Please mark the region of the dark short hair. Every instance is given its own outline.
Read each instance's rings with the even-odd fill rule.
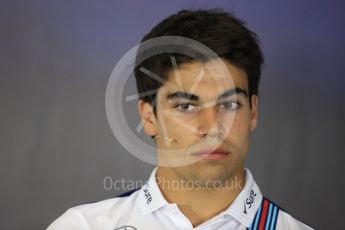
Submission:
[[[261,67],[264,61],[257,35],[246,27],[246,23],[236,17],[232,14],[219,9],[212,9],[208,10],[182,10],[168,17],[155,26],[147,35],[145,35],[141,42],[162,36],[180,36],[195,40],[201,43],[209,48],[219,56],[239,68],[245,71],[248,78],[249,92],[249,99],[253,95],[258,95],[258,88],[261,72]],[[171,54],[159,54],[151,57],[139,63],[137,58],[142,46],[140,45],[138,50],[135,71],[134,69],[137,87],[140,99],[153,105],[154,114],[156,115],[156,111],[155,100],[156,94],[146,95],[141,95],[142,93],[157,90],[162,86],[162,83],[141,72],[139,68],[143,67],[166,80],[168,72],[174,68],[170,59]],[[174,54],[178,66],[179,65],[193,61],[191,57],[179,54]]]

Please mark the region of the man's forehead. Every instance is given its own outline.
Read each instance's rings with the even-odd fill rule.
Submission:
[[[166,82],[171,85],[175,85],[182,84],[186,87],[193,85],[195,87],[203,84],[207,84],[209,86],[216,84],[218,84],[227,88],[231,87],[231,86],[235,87],[237,85],[246,84],[248,79],[245,71],[237,67],[225,60],[220,58],[216,58],[218,59],[213,59],[206,62],[199,62],[195,61],[181,64],[173,68],[169,71],[167,75]]]
[[[225,62],[219,61],[209,61],[205,63],[199,62],[194,61],[194,62],[185,63],[178,66],[172,69],[168,73],[167,80],[171,82],[176,82],[178,77],[182,78],[186,82],[195,80],[195,78],[201,78],[202,81],[208,80],[212,80],[214,81],[218,80],[222,80],[231,78],[232,72],[229,67]]]

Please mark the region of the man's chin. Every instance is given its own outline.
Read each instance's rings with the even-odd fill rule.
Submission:
[[[231,170],[228,165],[225,164],[220,162],[214,163],[216,162],[197,162],[195,164],[183,167],[185,169],[181,169],[180,173],[184,174],[183,178],[189,178],[190,180],[211,181],[215,181],[224,182],[230,179],[231,179],[232,174]]]

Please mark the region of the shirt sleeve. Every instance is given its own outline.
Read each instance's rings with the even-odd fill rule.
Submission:
[[[314,229],[309,226],[296,219],[289,214],[281,210],[280,209],[278,216],[276,228],[276,230],[312,230]]]
[[[70,209],[69,209],[58,218],[52,223],[48,226],[47,230],[92,230],[83,216],[78,210]]]

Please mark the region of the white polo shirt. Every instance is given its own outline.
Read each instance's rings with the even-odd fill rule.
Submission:
[[[281,230],[290,229],[296,230],[301,229],[313,229],[299,221],[286,212],[282,210],[272,202],[263,197],[249,170],[245,168],[245,186],[230,206],[225,210],[211,219],[194,228],[189,220],[179,209],[175,203],[168,203],[163,196],[156,181],[156,174],[157,168],[155,168],[151,174],[149,180],[143,187],[124,197],[118,197],[90,204],[86,204],[71,208],[51,224],[47,229],[50,230],[101,230],[186,230],[197,229],[195,230],[232,229],[236,230],[253,229],[268,230],[277,229]]]

